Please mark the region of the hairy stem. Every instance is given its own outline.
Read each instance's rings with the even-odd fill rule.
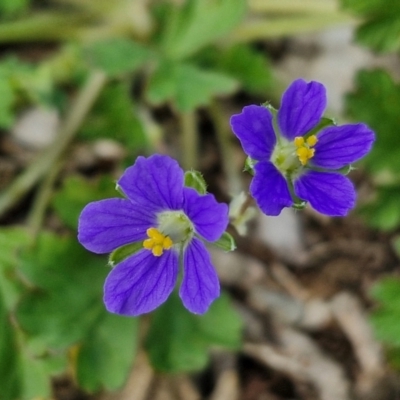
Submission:
[[[4,215],[9,209],[22,199],[25,194],[46,174],[46,172],[52,169],[72,140],[92,107],[106,82],[106,77],[104,73],[99,71],[94,71],[88,78],[86,83],[79,93],[75,101],[66,117],[65,122],[61,127],[56,140],[52,145],[36,158],[34,162],[8,187],[0,197],[0,216]]]

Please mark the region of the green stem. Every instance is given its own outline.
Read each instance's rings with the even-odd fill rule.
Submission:
[[[88,78],[86,83],[79,93],[77,98],[66,117],[65,122],[58,133],[56,141],[37,158],[5,191],[0,197],[0,216],[4,215],[15,203],[19,202],[23,197],[46,173],[54,167],[54,165],[71,142],[104,86],[106,82],[106,77],[104,73],[99,71],[94,71]]]
[[[42,183],[35,198],[34,203],[29,214],[28,220],[28,224],[30,227],[32,232],[31,239],[33,243],[35,242],[40,230],[43,223],[45,213],[53,192],[53,188],[54,184],[63,165],[63,163],[59,160],[48,173]]]
[[[210,111],[213,121],[219,146],[220,155],[221,153],[222,166],[228,182],[228,193],[232,196],[239,194],[243,189],[242,182],[235,168],[235,164],[231,161],[235,159],[232,142],[233,136],[225,114],[216,100],[211,104]]]
[[[180,119],[182,135],[182,144],[183,146],[182,163],[184,170],[195,169],[198,167],[198,141],[197,122],[196,118],[195,111],[191,111],[180,114]]]
[[[79,38],[80,34],[81,28],[85,26],[92,18],[86,14],[66,14],[62,15],[59,13],[50,12],[46,13],[36,14],[28,18],[14,21],[0,23],[0,42],[29,42],[41,40],[45,40],[54,41]]]
[[[338,13],[330,15],[308,16],[273,19],[268,19],[264,18],[257,21],[251,21],[243,24],[233,32],[229,39],[231,42],[248,42],[268,38],[273,38],[311,32],[324,29],[341,24],[354,22],[354,19],[343,13]]]
[[[334,0],[273,0],[249,0],[249,9],[254,12],[261,13],[280,13],[284,14],[303,13],[307,13],[311,14],[322,13],[332,14],[338,12],[338,2]]]

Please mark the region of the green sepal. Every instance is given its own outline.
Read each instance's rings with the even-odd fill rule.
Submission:
[[[213,244],[225,251],[227,252],[231,251],[233,251],[237,248],[234,238],[228,232],[224,232],[220,238],[215,242]]]
[[[310,131],[305,135],[303,136],[306,138],[310,136],[318,134],[323,128],[330,126],[335,126],[337,125],[336,121],[332,118],[322,117],[320,121],[317,126]]]
[[[130,256],[137,252],[143,248],[143,241],[138,241],[140,242],[136,242],[125,245],[120,247],[115,250],[110,254],[108,262],[111,267],[113,267],[117,264],[121,262],[129,256]]]
[[[350,163],[349,165],[347,165],[343,167],[336,171],[339,173],[344,175],[348,175],[351,171],[355,169]]]
[[[276,117],[278,112],[278,108],[277,110],[276,108],[272,106],[272,104],[267,101],[263,103],[262,102],[262,106],[266,108],[271,112],[274,117]]]
[[[186,187],[190,187],[194,189],[199,193],[202,194],[206,194],[207,192],[207,185],[201,173],[197,171],[193,170],[189,170],[191,171],[186,171],[184,177],[184,184]]]
[[[253,160],[251,157],[247,157],[245,163],[244,167],[244,171],[249,172],[253,177],[255,174],[254,167],[257,161]]]
[[[124,193],[122,189],[118,183],[116,183],[115,188],[115,189],[123,198],[127,198],[126,194]]]

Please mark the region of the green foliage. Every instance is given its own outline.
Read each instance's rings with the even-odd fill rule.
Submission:
[[[207,105],[211,102],[212,98],[218,95],[226,95],[232,93],[238,87],[238,82],[234,79],[226,75],[216,72],[203,70],[194,65],[183,63],[164,61],[158,67],[150,79],[147,91],[147,96],[149,101],[155,104],[159,104],[170,100],[174,101],[179,111],[185,112],[190,111],[201,105]]]
[[[368,203],[361,206],[359,212],[372,227],[384,230],[390,230],[394,229],[400,225],[400,209],[398,200],[400,197],[400,187],[396,186],[392,187],[379,186],[376,190],[376,197]]]
[[[378,339],[386,343],[390,346],[400,347],[400,280],[397,278],[389,277],[381,280],[374,286],[371,292],[372,297],[378,301],[379,307],[371,313],[370,318],[372,324],[376,335]]]
[[[0,248],[2,249],[0,253],[0,295],[7,310],[12,310],[18,299],[22,290],[17,281],[17,272],[16,267],[19,263],[19,255],[22,250],[30,244],[30,238],[28,233],[25,229],[18,227],[14,227],[10,228],[4,228],[0,230]]]
[[[395,51],[400,49],[400,3],[396,1],[390,3],[386,0],[342,0],[342,4],[345,9],[352,11],[362,16],[365,21],[357,30],[356,38],[361,43],[377,51]]]
[[[255,50],[250,46],[242,44],[238,44],[226,49],[212,47],[208,47],[198,54],[195,59],[202,66],[206,68],[211,68],[232,77],[236,79],[246,91],[256,94],[264,94],[271,87],[272,81],[272,74],[271,67],[266,56]]]
[[[115,390],[121,387],[125,381],[128,372],[132,365],[132,361],[136,351],[136,339],[138,332],[138,319],[130,318],[125,318],[120,316],[107,313],[102,313],[100,318],[89,333],[79,350],[77,362],[77,375],[78,381],[83,388],[91,392],[104,388],[111,390]]]
[[[400,211],[397,200],[400,193],[400,137],[398,133],[398,127],[400,123],[400,115],[398,110],[400,102],[400,85],[395,83],[387,72],[383,70],[375,70],[371,71],[360,71],[357,76],[355,91],[347,96],[347,111],[353,120],[366,122],[375,132],[377,139],[371,152],[364,161],[365,166],[373,175],[374,182],[376,186],[376,196],[367,204],[361,208],[361,212],[371,226],[386,230],[395,228],[400,225]]]
[[[240,347],[242,323],[237,313],[233,310],[227,297],[223,295],[212,304],[208,312],[201,316],[194,315],[184,308],[177,294],[173,293],[164,305],[159,308],[154,314],[146,342],[146,346],[152,365],[158,370],[172,373],[198,370],[205,367],[208,361],[208,349],[213,346],[219,346],[234,350]]]
[[[149,49],[140,44],[128,39],[122,38],[110,38],[96,42],[84,49],[85,56],[88,62],[91,67],[101,69],[111,77],[117,77],[121,75],[134,72],[144,65],[151,57],[151,53]]]
[[[103,176],[95,181],[89,181],[81,176],[75,175],[77,176],[70,176],[64,180],[62,188],[56,192],[53,198],[52,205],[54,209],[65,225],[72,229],[76,230],[78,226],[78,218],[83,208],[90,202],[100,200],[111,197],[119,197],[119,193],[115,189],[115,183],[113,179],[108,176]]]
[[[102,287],[107,271],[105,258],[90,255],[75,239],[65,238],[60,238],[48,232],[40,236],[36,247],[23,253],[21,259],[20,271],[33,288],[25,294],[18,305],[17,316],[19,322],[26,332],[40,338],[48,346],[55,349],[63,349],[73,344],[85,336],[102,311]],[[75,322],[79,320],[79,325]],[[66,281],[70,282],[67,286]]]
[[[181,6],[173,5],[165,10],[164,19],[165,23],[164,28],[160,35],[161,40],[160,44],[164,54],[171,59],[183,59],[192,55],[203,47],[219,39],[231,31],[243,18],[246,10],[246,1],[242,0],[190,0],[185,2]]]
[[[146,135],[142,124],[138,116],[131,98],[128,85],[122,82],[120,83],[110,83],[104,90],[97,101],[89,117],[81,128],[80,135],[81,139],[89,139],[108,138],[116,140],[125,145],[127,149],[138,153],[147,146],[147,142]]]
[[[5,400],[12,400],[18,398],[19,394],[20,381],[20,377],[18,373],[18,359],[17,346],[13,328],[10,322],[10,318],[3,300],[2,296],[0,296],[0,323],[2,328],[2,332],[0,336],[0,373],[2,384],[0,399]]]
[[[21,13],[26,10],[31,2],[31,0],[2,0],[0,3],[0,18],[2,19],[12,17],[16,15]]]
[[[81,387],[91,392],[103,389],[113,390],[119,388],[125,380],[135,354],[138,319],[120,317],[107,313],[102,302],[103,282],[108,271],[105,258],[93,255],[84,250],[76,240],[68,237],[62,238],[50,233],[41,234],[35,247],[32,247],[29,236],[26,231],[21,229],[3,229],[0,233],[0,244],[3,249],[0,259],[1,283],[0,290],[0,321],[4,332],[0,336],[0,371],[2,378],[1,400],[10,400],[50,396],[50,376],[64,372],[67,366],[67,353],[71,347],[80,344],[76,362],[78,381]],[[15,316],[18,325],[12,325],[10,311],[15,308],[16,299],[19,299]],[[20,289],[12,291],[5,283],[7,278],[13,278],[13,284]],[[19,326],[24,331],[22,336]]]

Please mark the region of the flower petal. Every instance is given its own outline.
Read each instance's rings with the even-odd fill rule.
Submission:
[[[323,214],[330,216],[344,216],[354,207],[356,195],[354,187],[351,181],[346,177],[338,173],[329,173],[325,172],[309,171],[297,179],[294,183],[295,193],[302,199],[310,202],[311,206],[316,210]]]
[[[126,169],[124,173],[118,182],[118,184],[126,195],[133,203],[145,206],[147,210],[159,211],[168,209],[173,210],[181,209],[183,201],[183,188],[184,176],[183,171],[175,160],[167,156],[155,154],[147,158],[142,157],[138,157],[134,165]]]
[[[318,141],[315,147],[315,154],[311,161],[316,166],[324,168],[339,169],[360,159],[366,155],[370,151],[375,138],[375,134],[369,127],[364,124],[348,124],[348,125],[328,127],[318,134]]]
[[[204,244],[198,238],[193,238],[187,247],[184,254],[184,270],[183,279],[179,293],[185,307],[190,311],[197,314],[202,314],[206,312],[210,305],[220,294],[220,287],[217,274],[211,262],[210,256]]]
[[[161,257],[155,257],[149,250],[143,250],[126,259],[114,267],[106,279],[104,287],[104,302],[108,311],[118,314],[129,316],[137,316],[141,314],[150,312],[166,301],[174,288],[178,274],[178,253],[174,250],[166,251]]]
[[[94,253],[108,253],[123,245],[144,239],[148,228],[156,224],[156,216],[141,207],[136,206],[127,199],[108,199],[90,203],[83,210],[79,218],[78,233],[78,239],[83,246]]]
[[[320,120],[326,107],[326,92],[325,88],[321,83],[312,81],[308,83],[300,78],[292,83],[282,96],[281,106],[278,112],[278,124],[281,130],[283,136],[292,141],[297,136],[302,136],[316,126]]]
[[[242,113],[234,115],[230,118],[230,123],[233,131],[240,141],[244,152],[252,158],[258,160],[268,159],[270,156],[276,143],[276,138],[272,123],[272,114],[268,109],[262,106],[251,105],[243,108]]]
[[[275,167],[271,162],[260,162],[255,165],[255,175],[250,186],[250,191],[262,211],[267,215],[275,216],[280,214],[280,213],[284,207],[289,207],[293,205],[293,201],[290,194],[287,183],[284,177]]]
[[[225,230],[229,222],[228,211],[228,206],[222,203],[218,203],[212,194],[201,195],[195,190],[191,188],[184,188],[184,205],[183,209],[186,214],[194,225],[196,232],[208,241],[213,242],[219,239]]]

